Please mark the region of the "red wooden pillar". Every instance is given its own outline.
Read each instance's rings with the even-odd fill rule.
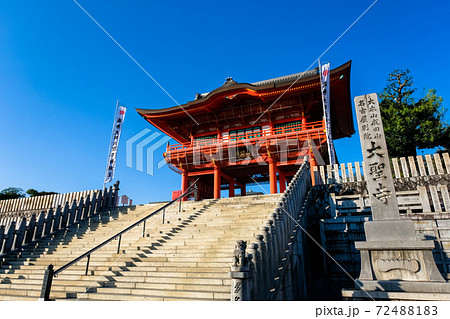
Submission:
[[[182,175],[181,190],[183,194],[186,190],[187,190],[189,186],[188,185],[188,174],[187,170],[182,170]],[[185,197],[181,200],[186,201],[187,199],[187,197]]]
[[[286,180],[285,173],[280,171],[278,172],[279,176],[280,192],[280,193],[284,193],[284,192],[286,189]]]
[[[310,146],[308,154],[309,156],[309,160],[310,168],[312,183],[313,187],[315,185],[314,170],[315,165],[316,167],[316,161],[314,157],[314,155],[311,148]]]
[[[302,131],[305,130],[306,130],[306,116],[305,116],[303,108],[302,109],[301,123],[302,125]]]
[[[270,189],[270,193],[273,194],[277,193],[277,184],[276,165],[276,160],[270,157],[269,160],[269,175]]]
[[[219,199],[220,197],[221,179],[221,174],[220,169],[218,166],[214,166],[214,199]]]
[[[244,184],[241,188],[241,196],[246,196],[246,187]]]
[[[229,182],[229,197],[234,197],[235,195],[235,183],[234,179],[230,179]]]

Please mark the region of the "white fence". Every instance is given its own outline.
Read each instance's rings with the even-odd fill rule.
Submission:
[[[44,202],[50,208],[37,210],[36,207],[44,207],[40,200],[36,206],[31,206],[25,203],[25,201],[7,200],[10,202],[14,202],[13,208],[18,209],[18,207],[32,208],[32,214],[26,214],[27,210],[0,213],[0,257],[12,251],[21,249],[21,247],[36,241],[43,237],[51,235],[62,229],[65,229],[91,217],[96,215],[102,211],[109,208],[115,207],[118,200],[119,182],[115,182],[114,187],[111,186],[107,189],[97,191],[79,192],[76,196],[72,196],[73,193],[42,196],[40,197],[49,197]],[[56,208],[52,207],[54,203],[58,204]],[[21,202],[24,206],[17,206]],[[71,195],[69,196],[58,196],[56,195]],[[64,200],[61,205],[59,200]],[[86,197],[80,196],[86,193]],[[53,201],[50,196],[54,196]],[[71,202],[67,201],[72,198]],[[91,197],[90,192],[93,192]]]
[[[75,200],[78,201],[82,198],[87,198],[88,194],[92,198],[95,193],[99,193],[101,190],[91,190],[87,191],[75,192],[70,193],[58,194],[21,198],[5,200],[0,200],[0,213],[27,211],[41,210],[45,210],[51,208],[55,208],[59,206],[63,206],[67,202],[71,203]]]
[[[391,166],[395,178],[441,175],[444,174],[450,174],[450,158],[448,153],[441,154],[443,155],[437,154],[413,157],[413,156],[397,158],[393,158]],[[316,166],[313,170],[316,185],[323,184],[331,184],[336,182],[341,183],[364,181],[364,174],[365,176],[363,162],[356,162],[352,163],[345,163],[332,165]]]

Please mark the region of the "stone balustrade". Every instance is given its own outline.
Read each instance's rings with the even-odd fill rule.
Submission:
[[[55,208],[51,207],[47,210],[42,211],[38,213],[34,213],[28,218],[21,214],[14,216],[14,214],[0,218],[0,257],[14,250],[20,250],[22,246],[32,243],[42,238],[53,234],[60,230],[65,229],[84,220],[88,219],[104,210],[115,206],[117,202],[119,187],[119,180],[114,185],[95,194],[91,197],[89,193],[86,198],[81,197],[79,200],[74,199],[70,206],[68,201],[64,206],[59,205]]]
[[[229,275],[233,278],[231,299],[235,301],[256,300],[291,300],[300,298],[294,286],[299,284],[294,282],[294,277],[298,281],[301,276],[293,276],[295,272],[303,272],[303,264],[293,259],[299,257],[298,246],[303,244],[303,230],[305,222],[304,213],[307,206],[308,193],[312,186],[309,164],[305,163],[300,168],[292,179],[285,192],[282,196],[275,209],[261,229],[261,233],[256,235],[254,241],[247,246],[247,242],[241,240],[237,242],[234,261]]]

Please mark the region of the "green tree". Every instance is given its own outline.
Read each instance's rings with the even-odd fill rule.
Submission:
[[[388,83],[380,95],[381,100],[380,107],[389,155],[393,157],[408,156],[413,156],[417,155],[417,149],[426,149],[435,148],[440,146],[448,149],[450,141],[450,129],[448,125],[444,120],[445,111],[442,105],[443,98],[436,95],[436,90],[430,89],[423,98],[416,100],[412,95],[416,90],[413,86],[413,79],[409,70],[395,70],[389,74],[387,81]]]
[[[10,188],[3,189],[0,193],[0,200],[9,199],[13,199],[18,198],[25,197],[25,193],[24,193],[23,189],[14,187],[8,187]]]
[[[34,189],[29,189],[25,192],[31,197],[38,196],[48,195],[57,194],[56,192],[52,192],[40,191],[40,192]]]

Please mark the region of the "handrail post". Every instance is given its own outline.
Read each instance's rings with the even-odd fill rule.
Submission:
[[[163,225],[165,222],[165,208],[163,211],[162,222]]]
[[[88,275],[88,270],[90,259],[90,255],[91,257],[90,253],[87,257],[87,262],[86,266],[85,275]]]
[[[54,274],[53,266],[54,265],[50,264],[45,271],[44,276],[42,287],[40,296],[39,301],[49,301],[50,299],[50,293],[51,289],[52,281]]]
[[[146,220],[144,220],[143,223],[143,230],[142,237],[145,237],[145,232]]]
[[[121,236],[123,235],[119,235],[118,246],[117,250],[117,254],[119,254],[121,241]]]
[[[179,203],[179,207],[178,212],[181,212],[181,199],[180,197]]]

